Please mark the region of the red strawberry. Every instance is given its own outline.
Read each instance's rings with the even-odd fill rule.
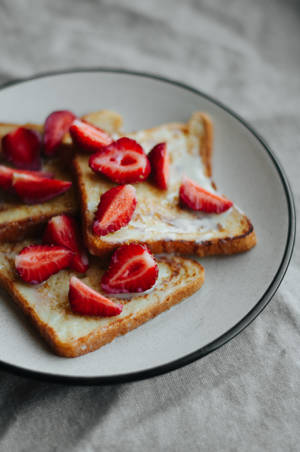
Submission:
[[[2,165],[0,165],[0,187],[3,189],[7,190],[11,188],[13,175],[14,171],[10,168]]]
[[[6,190],[8,190],[12,187],[13,175],[16,174],[25,174],[34,176],[41,177],[53,178],[53,175],[49,173],[44,173],[46,172],[19,170],[15,169],[2,165],[0,165],[0,188],[2,188]]]
[[[75,253],[72,260],[70,267],[75,271],[82,273],[86,272],[89,267],[88,257],[82,246],[76,222],[74,218],[66,214],[62,214],[51,218],[46,227],[43,238],[43,242],[45,243],[63,246]]]
[[[84,120],[76,119],[72,124],[70,128],[70,132],[73,142],[81,149],[86,152],[92,153],[97,151],[103,146],[109,145],[113,141],[110,135],[103,130],[97,127],[90,124]]]
[[[2,138],[2,147],[4,156],[6,160],[12,163],[15,167],[24,169],[37,170],[41,167],[40,153],[41,147],[41,139],[40,134],[33,130],[24,127],[20,127],[9,133]]]
[[[73,312],[81,315],[98,316],[108,317],[113,316],[119,315],[122,311],[123,305],[114,302],[110,300],[94,290],[89,287],[79,279],[73,275],[70,280],[69,293],[69,300],[71,308]]]
[[[122,185],[111,188],[101,196],[93,225],[93,231],[95,235],[100,236],[117,231],[129,223],[135,210],[137,202],[135,188],[131,185]]]
[[[151,166],[151,174],[153,178],[155,184],[161,189],[166,190],[168,181],[169,173],[169,157],[166,143],[160,143],[153,147],[148,156]]]
[[[108,270],[104,274],[101,281],[101,285],[102,289],[109,293],[123,293],[142,292],[151,288],[156,282],[158,275],[158,267],[156,262],[146,245],[136,244],[122,245],[116,250],[112,256]]]
[[[63,181],[55,179],[52,179],[35,175],[31,175],[23,173],[14,173],[13,176],[12,187],[17,194],[24,203],[28,204],[32,204],[41,203],[49,200],[67,191],[71,187],[72,183],[68,181]]]
[[[71,251],[59,246],[36,245],[32,245],[24,248],[15,258],[15,266],[18,274],[23,281],[33,284],[37,284],[42,282],[49,278],[52,275],[63,269],[67,268],[70,264],[73,254]]]
[[[89,160],[89,165],[93,171],[102,173],[114,182],[121,184],[139,182],[145,180],[148,176],[150,172],[150,164],[148,159],[141,146],[134,140],[124,137],[123,137],[91,156]]]
[[[81,273],[85,273],[89,268],[89,259],[86,251],[85,251],[82,247],[79,252],[75,254],[72,260],[70,268],[77,272]]]
[[[183,181],[180,187],[180,191],[179,193],[181,202],[188,207],[194,210],[200,211],[208,213],[221,213],[229,209],[233,204],[231,201],[214,193],[208,191],[203,188],[194,182],[190,179],[186,178]]]
[[[46,119],[44,127],[44,135],[43,139],[44,143],[44,151],[45,155],[50,157],[56,154],[58,150],[64,136],[69,130],[72,123],[76,117],[73,113],[67,110],[53,111]]]

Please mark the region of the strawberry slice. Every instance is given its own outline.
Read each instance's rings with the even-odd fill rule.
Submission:
[[[166,190],[167,188],[169,173],[169,156],[166,143],[163,142],[155,145],[148,155],[149,160],[151,165],[151,173],[154,183],[161,189]]]
[[[73,254],[71,251],[59,246],[36,245],[32,245],[24,248],[15,258],[15,264],[16,270],[21,279],[26,282],[32,284],[37,284],[44,281],[54,274],[61,270],[66,268],[70,265]]]
[[[44,135],[43,139],[44,143],[44,152],[46,156],[50,157],[56,154],[58,150],[64,136],[69,130],[70,126],[77,117],[71,112],[67,110],[53,111],[46,119],[44,127]]]
[[[73,142],[82,150],[86,152],[91,153],[98,151],[102,146],[107,146],[113,141],[110,135],[103,130],[95,126],[90,124],[84,120],[76,119],[72,124],[70,128],[70,132]]]
[[[103,174],[114,182],[121,184],[133,183],[145,180],[148,176],[151,169],[149,161],[141,146],[136,141],[126,137],[123,137],[92,155],[89,160],[89,165],[93,171]]]
[[[194,182],[190,179],[186,178],[183,181],[180,187],[179,196],[180,194],[180,201],[186,206],[193,210],[200,211],[208,213],[215,213],[219,214],[229,209],[233,204],[233,202],[221,196],[206,190]]]
[[[87,254],[84,250],[80,239],[79,232],[75,219],[69,215],[64,214],[50,218],[46,227],[43,238],[43,243],[63,246],[75,253],[71,263],[70,268],[77,272],[84,273],[89,269],[89,263]]]
[[[69,293],[69,300],[71,308],[73,312],[81,315],[98,316],[109,317],[119,315],[122,311],[123,305],[114,302],[110,300],[94,290],[89,287],[78,278],[73,275],[70,280]]]
[[[0,166],[0,187],[5,190],[9,190],[10,189],[12,185],[12,181],[14,172],[14,170],[8,167],[1,165]]]
[[[33,170],[38,170],[41,166],[40,152],[41,148],[41,138],[40,134],[33,130],[24,127],[20,127],[5,135],[2,139],[2,144],[3,154],[6,160],[12,163],[17,168]]]
[[[151,288],[155,283],[158,277],[158,266],[153,256],[146,245],[136,244],[122,245],[116,250],[112,256],[108,270],[104,274],[101,281],[101,285],[102,289],[109,293],[127,293],[142,292]]]
[[[53,175],[49,173],[36,171],[19,170],[7,167],[8,166],[0,165],[0,188],[2,188],[6,190],[8,190],[12,187],[13,175],[16,174],[25,174],[34,176],[41,177],[53,178]]]
[[[28,204],[32,204],[41,203],[49,200],[67,191],[71,187],[72,183],[68,181],[63,181],[55,179],[52,179],[35,175],[31,175],[23,173],[13,173],[12,187],[17,194],[24,203]]]
[[[86,273],[86,272],[89,268],[89,260],[87,252],[82,248],[81,248],[78,253],[75,254],[73,258],[71,263],[70,268],[79,273]]]
[[[95,235],[102,236],[116,231],[127,225],[130,221],[136,208],[137,201],[135,188],[131,185],[121,185],[110,189],[101,196],[93,225],[93,231]]]

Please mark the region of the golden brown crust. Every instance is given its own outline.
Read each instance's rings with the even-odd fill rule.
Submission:
[[[204,164],[206,168],[206,177],[212,177],[212,160],[213,138],[213,125],[210,117],[203,113],[200,113],[203,122],[204,130],[202,137],[200,149],[200,153]]]
[[[77,214],[77,209],[75,205],[68,208],[60,209],[59,212],[52,212],[48,214],[38,215],[34,217],[28,217],[21,220],[16,221],[12,221],[0,223],[0,242],[15,242],[23,239],[27,237],[31,237],[37,234],[39,234],[45,224],[54,216],[58,214]]]
[[[235,254],[247,251],[256,245],[256,235],[250,220],[246,218],[248,226],[240,235],[232,237],[228,237],[209,240],[198,243],[194,241],[180,240],[168,240],[148,241],[147,244],[152,252],[156,254],[167,253],[178,253],[184,255],[195,255],[201,257],[216,255],[228,255]],[[90,234],[86,233],[86,228],[84,228],[84,238],[87,246],[91,254],[103,257],[108,257],[118,246],[118,244],[105,243],[99,248]]]
[[[88,205],[87,198],[84,181],[83,177],[79,163],[75,157],[72,162],[72,166],[74,173],[74,178],[77,183],[77,190],[79,194],[80,207],[81,213],[82,227],[83,237],[85,245],[90,252],[89,243],[89,228],[87,216],[86,214],[88,209]]]
[[[109,327],[104,329],[96,329],[90,333],[75,340],[67,342],[62,342],[54,329],[40,319],[28,301],[17,289],[14,283],[14,279],[10,277],[4,271],[0,271],[0,284],[9,293],[45,339],[57,355],[68,357],[76,357],[93,351],[110,342],[118,336],[125,334],[170,308],[195,292],[201,287],[204,281],[204,269],[199,263],[190,259],[174,258],[181,261],[174,263],[173,275],[176,275],[176,264],[185,267],[187,272],[188,263],[193,262],[193,275],[189,275],[188,280],[184,286],[175,287],[173,292],[169,295],[161,302],[157,303],[153,306],[146,307],[134,315],[130,315],[120,319],[115,318]],[[172,269],[172,261],[165,259],[166,261],[170,261],[170,266]]]

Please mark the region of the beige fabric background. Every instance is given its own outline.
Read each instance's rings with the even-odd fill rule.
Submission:
[[[7,451],[184,451],[298,451],[300,446],[300,252],[296,243],[296,252],[284,281],[272,302],[249,328],[221,349],[202,360],[170,374],[133,384],[101,387],[75,387],[35,382],[0,371],[0,451]],[[102,65],[128,68],[154,72],[189,83],[226,103],[252,123],[266,139],[279,157],[290,179],[298,207],[300,199],[300,2],[290,0],[205,0],[201,1],[159,0],[107,1],[45,0],[0,0],[0,82],[49,70]]]

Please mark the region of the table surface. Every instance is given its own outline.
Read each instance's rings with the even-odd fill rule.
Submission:
[[[154,450],[175,451],[299,451],[300,431],[300,276],[300,255],[296,244],[295,253],[283,283],[271,303],[250,327],[229,343],[204,359],[166,375],[137,383],[102,387],[76,387],[37,382],[0,371],[0,449],[4,451],[150,451]],[[0,83],[41,72],[76,67],[112,66],[153,72],[183,81],[219,99],[252,123],[271,146],[282,163],[290,180],[298,208],[300,199],[300,101],[300,5],[298,1],[264,0],[213,0],[193,1],[165,0],[99,1],[43,0],[31,2],[0,0]]]

